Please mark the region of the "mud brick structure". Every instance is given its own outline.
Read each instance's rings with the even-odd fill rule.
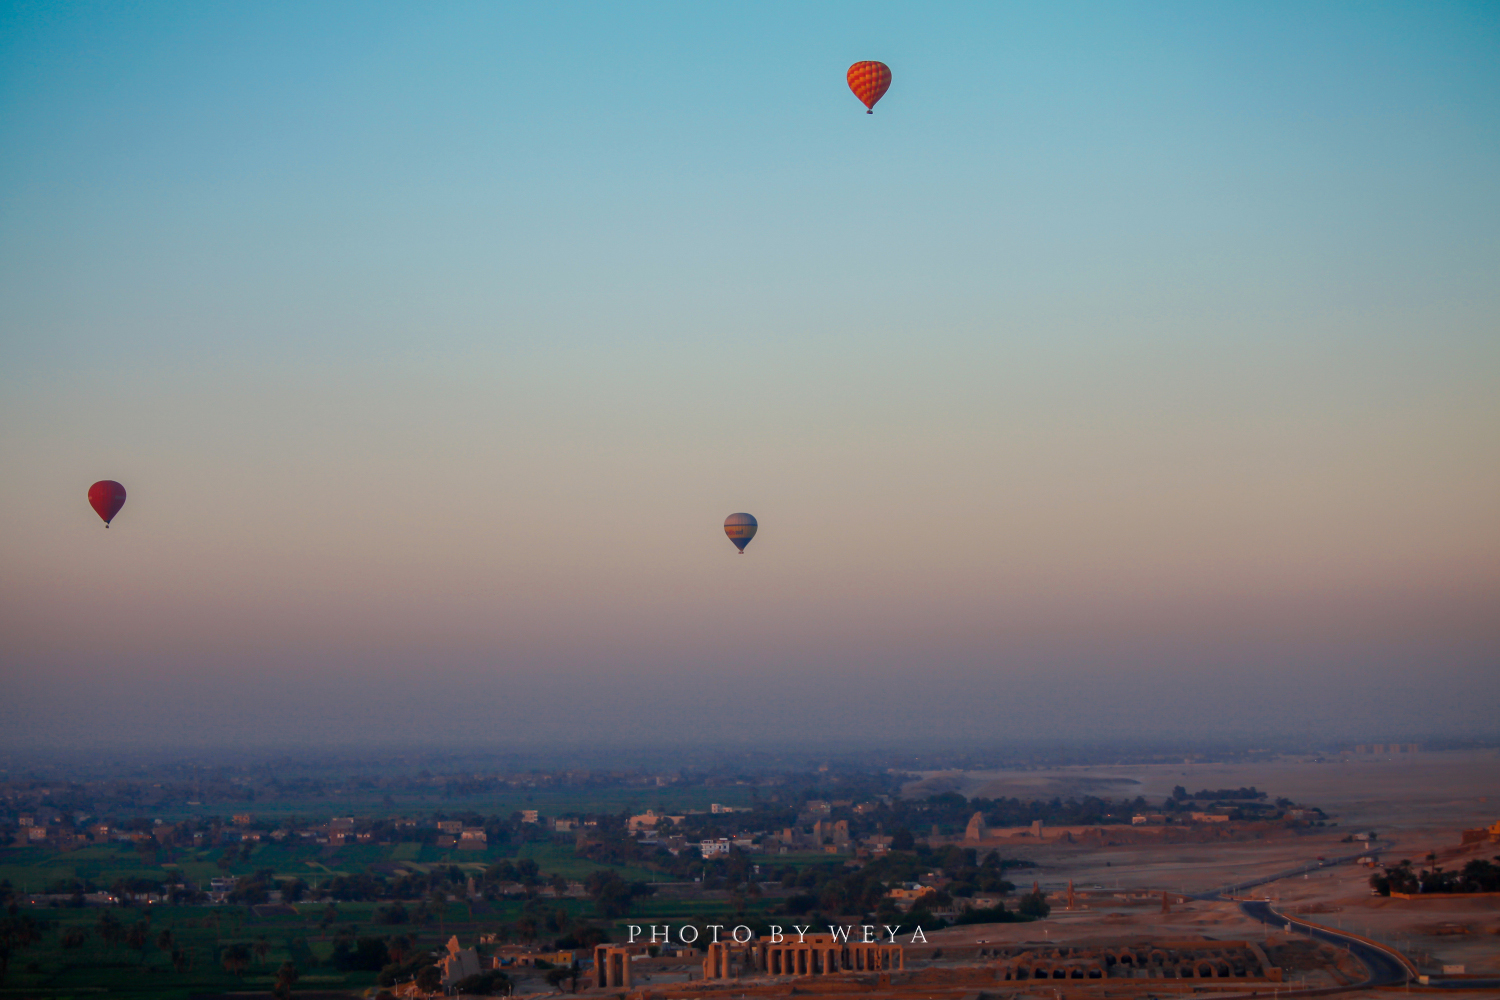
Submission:
[[[1281,969],[1272,966],[1260,947],[1248,941],[1144,941],[1097,947],[1068,946],[1014,949],[1004,949],[999,956],[996,978],[1002,982],[1034,980],[1179,979],[1281,980]]]

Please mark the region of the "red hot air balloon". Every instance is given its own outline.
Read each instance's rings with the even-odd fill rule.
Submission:
[[[88,490],[88,499],[91,506],[104,521],[107,529],[112,519],[124,505],[126,498],[126,490],[120,483],[109,480],[95,482]]]
[[[847,72],[847,81],[851,91],[867,106],[867,114],[873,114],[873,108],[889,88],[892,80],[891,70],[883,63],[876,61],[860,61],[850,66]]]
[[[726,518],[724,529],[729,539],[738,549],[741,555],[758,530],[758,523],[754,517],[747,513],[735,513]]]

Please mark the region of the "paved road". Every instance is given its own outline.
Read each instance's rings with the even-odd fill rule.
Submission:
[[[1406,967],[1388,951],[1337,931],[1313,926],[1295,918],[1274,913],[1268,900],[1241,901],[1241,910],[1249,917],[1278,928],[1283,928],[1289,923],[1298,931],[1336,946],[1345,947],[1363,963],[1369,972],[1369,979],[1350,990],[1405,983],[1411,975]],[[1209,901],[1223,899],[1256,886],[1354,861],[1361,857],[1374,856],[1395,849],[1395,842],[1389,841],[1383,844],[1374,843],[1359,853],[1312,863],[1274,874],[1226,886],[1212,892],[1186,895],[1191,898]],[[1471,989],[1500,987],[1500,980],[1443,980],[1434,978],[1430,985],[1439,988]]]
[[[1314,862],[1278,873],[1222,887],[1214,893],[1204,894],[1197,897],[1203,899],[1213,899],[1219,894],[1232,895],[1259,885],[1314,872],[1326,868],[1354,861],[1362,857],[1378,857],[1382,852],[1392,850],[1395,846],[1395,842],[1387,842],[1382,845],[1375,843],[1358,853]]]
[[[1307,924],[1292,917],[1283,917],[1273,912],[1270,904],[1264,901],[1247,901],[1241,903],[1241,909],[1247,916],[1273,926],[1282,927],[1289,923],[1298,931],[1337,946],[1345,947],[1359,959],[1369,971],[1369,978],[1359,986],[1363,988],[1404,983],[1408,977],[1408,970],[1388,952],[1353,937]]]

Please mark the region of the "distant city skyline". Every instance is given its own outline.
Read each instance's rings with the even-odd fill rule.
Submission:
[[[1319,733],[1359,743],[1435,732],[1493,736],[1500,713],[1500,192],[1500,12],[1493,4],[1151,4],[596,6],[578,9],[472,4],[0,5],[0,746],[711,740],[1137,738]],[[870,116],[843,78],[858,60],[884,61],[894,82]],[[130,499],[106,532],[84,494],[105,478],[123,483]],[[721,527],[740,510],[760,523],[742,558]]]

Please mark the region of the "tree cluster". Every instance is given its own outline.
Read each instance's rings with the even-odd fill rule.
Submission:
[[[1472,859],[1460,871],[1448,871],[1436,865],[1429,869],[1414,870],[1412,862],[1405,858],[1395,866],[1372,875],[1369,881],[1370,887],[1383,896],[1388,896],[1393,892],[1408,894],[1443,894],[1500,892],[1500,866],[1492,862],[1500,862],[1500,855],[1491,860]]]
[[[1006,894],[1014,890],[1014,885],[1003,877],[1006,867],[1030,866],[1032,862],[1003,859],[991,851],[981,862],[975,849],[955,846],[934,850],[923,846],[910,852],[893,851],[851,872],[840,863],[782,870],[782,888],[800,890],[783,901],[778,912],[797,917],[813,914],[866,914],[889,923],[903,916],[888,893],[897,886],[934,877],[948,879],[943,887],[917,899],[904,919],[909,923],[938,926],[930,911],[951,906],[955,898],[969,898],[979,894]]]

